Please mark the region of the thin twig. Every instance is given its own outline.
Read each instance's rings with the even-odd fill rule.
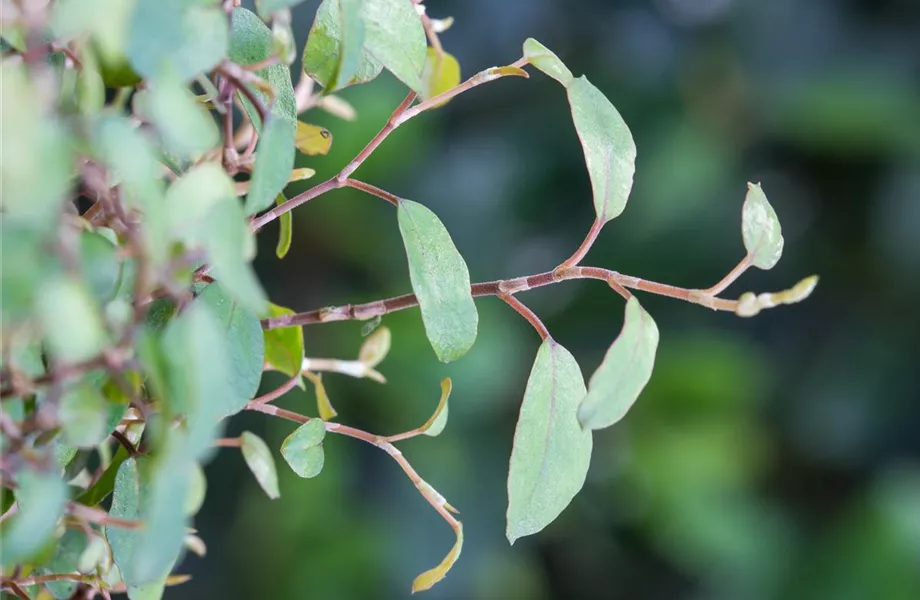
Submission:
[[[295,375],[282,385],[274,390],[256,398],[251,401],[251,404],[265,404],[270,403],[279,398],[295,387],[300,380],[301,375],[299,371]]]
[[[519,300],[512,295],[500,294],[497,296],[527,320],[534,328],[544,341],[551,337],[548,330],[536,314]]]
[[[723,291],[741,276],[752,264],[750,255],[746,255],[725,277],[712,287],[704,291],[707,294],[713,296],[717,295]]]
[[[388,202],[393,205],[398,207],[400,199],[399,197],[376,186],[365,182],[353,179],[347,179],[345,182],[347,186],[357,189],[378,197]]]
[[[596,218],[582,243],[573,255],[564,261],[559,268],[568,268],[576,266],[587,254],[596,240],[604,224],[599,218]]]

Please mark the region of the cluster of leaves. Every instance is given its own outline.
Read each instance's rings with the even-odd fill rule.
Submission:
[[[412,591],[427,589],[442,579],[461,552],[463,530],[452,506],[415,472],[393,443],[418,435],[435,436],[446,427],[451,380],[442,382],[441,398],[430,420],[412,431],[384,437],[338,423],[319,371],[384,381],[376,368],[390,349],[390,330],[380,326],[367,337],[356,360],[305,357],[301,325],[344,319],[370,320],[375,327],[384,314],[417,305],[435,356],[445,363],[461,358],[476,340],[478,317],[474,296],[497,295],[534,325],[542,339],[524,394],[508,472],[508,541],[540,531],[557,517],[585,482],[594,432],[622,419],[651,376],[659,335],[656,324],[627,288],[662,294],[745,316],[805,298],[816,283],[812,277],[784,292],[721,299],[717,295],[751,266],[769,270],[780,257],[783,241],[778,220],[759,186],[750,184],[741,222],[747,255],[723,281],[706,291],[677,288],[579,264],[605,223],[623,213],[632,184],[636,148],[628,128],[610,101],[583,76],[576,78],[555,54],[531,38],[514,64],[487,69],[461,83],[459,66],[437,37],[452,21],[433,19],[413,0],[323,0],[302,52],[303,75],[295,90],[289,67],[297,58],[289,8],[298,0],[261,0],[255,12],[217,0],[62,0],[50,3],[22,3],[23,10],[4,16],[2,76],[2,459],[0,463],[3,589],[22,597],[127,592],[131,598],[159,598],[165,586],[185,580],[172,572],[187,551],[206,552],[191,526],[207,492],[202,467],[220,447],[236,448],[270,499],[280,495],[272,450],[256,435],[221,438],[226,418],[247,409],[299,423],[279,451],[294,473],[307,479],[321,474],[327,432],[363,440],[386,451],[457,534],[457,543],[440,564],[416,578]],[[552,272],[473,285],[466,265],[438,216],[424,206],[350,177],[394,128],[476,86],[507,76],[524,76],[527,64],[555,78],[565,89],[592,183],[596,220],[580,249]],[[258,229],[272,220],[280,220],[279,259],[290,248],[292,208],[343,185],[358,188],[395,205],[413,295],[298,314],[269,302],[251,266]],[[582,278],[602,279],[626,299],[623,329],[586,385],[576,360],[514,295],[533,287]],[[369,145],[335,177],[289,199],[283,194],[289,183],[313,176],[311,169],[294,169],[296,154],[324,154],[332,141],[331,132],[298,120],[311,107],[353,119],[353,111],[334,91],[374,80],[385,68],[409,88],[409,95]],[[286,411],[271,403],[305,379],[316,388],[317,418]],[[256,396],[265,370],[284,372],[289,382],[262,396]]]

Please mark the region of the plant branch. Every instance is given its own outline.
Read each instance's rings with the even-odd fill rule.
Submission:
[[[709,295],[714,296],[722,292],[741,276],[752,264],[750,255],[746,255],[725,277],[712,287],[703,291]]]
[[[299,194],[253,219],[250,224],[253,231],[258,231],[266,224],[276,219],[285,213],[290,211],[304,203],[329,191],[343,187],[345,184],[335,178],[332,178]]]
[[[301,374],[298,372],[286,382],[274,390],[258,397],[252,400],[251,403],[257,405],[270,403],[279,398],[295,387],[300,380]]]
[[[398,207],[400,199],[399,197],[376,186],[365,182],[353,179],[346,179],[345,184],[349,187],[357,189],[378,197],[388,202],[394,206]]]
[[[600,219],[595,219],[583,242],[572,256],[567,259],[561,264],[559,268],[568,268],[576,266],[587,254],[596,240],[604,224]]]
[[[536,314],[519,300],[512,295],[500,294],[497,296],[506,303],[528,321],[534,328],[544,341],[551,337],[548,330]]]
[[[396,461],[422,495],[449,524],[455,531],[460,525],[459,521],[450,514],[446,500],[423,480],[398,449],[386,438],[358,429],[336,423],[325,421],[324,425],[327,433],[333,433],[361,440],[383,450]],[[289,410],[282,409],[270,404],[250,402],[245,408],[303,424],[315,419]]]
[[[595,279],[604,281],[625,298],[631,296],[626,288],[639,290],[702,305],[715,310],[735,312],[738,301],[712,297],[702,291],[678,287],[626,275],[604,268],[579,266],[559,269],[524,277],[472,284],[470,293],[475,297],[509,295],[567,280],[580,279]],[[322,308],[307,312],[279,316],[261,320],[264,330],[346,320],[365,320],[419,305],[414,293],[400,296],[366,303]]]
[[[264,126],[269,114],[269,111],[261,100],[244,82],[253,80],[258,78],[243,67],[229,62],[225,61],[217,66],[216,70],[234,85],[233,86],[245,96],[253,106],[259,114],[261,122]]]

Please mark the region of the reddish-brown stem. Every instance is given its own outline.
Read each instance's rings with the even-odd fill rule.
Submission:
[[[348,186],[378,197],[388,202],[393,205],[398,207],[400,199],[399,197],[387,191],[368,183],[353,179],[347,179],[344,183]]]
[[[567,259],[561,264],[559,268],[568,268],[576,266],[587,254],[596,240],[604,224],[600,219],[595,219],[583,242],[572,256]]]
[[[295,387],[300,380],[301,374],[298,372],[286,382],[274,390],[256,398],[251,401],[252,404],[268,404],[279,398]]]
[[[331,190],[343,187],[344,183],[335,178],[332,178],[297,195],[280,205],[269,210],[252,220],[251,227],[254,231],[258,231],[266,224],[276,219],[285,213],[290,211],[304,203],[325,193]]]
[[[214,441],[214,445],[218,447],[233,447],[237,448],[242,446],[242,442],[241,438],[237,437],[238,438],[220,438]]]
[[[708,295],[714,296],[722,292],[741,276],[752,264],[750,255],[746,255],[725,277],[712,287],[704,291]]]
[[[337,180],[342,181],[346,179],[356,170],[360,167],[363,163],[398,125],[397,121],[413,103],[417,97],[415,93],[410,91],[409,93],[393,112],[385,125],[355,158],[347,165],[342,170],[336,177]]]
[[[604,281],[626,298],[631,294],[624,288],[636,289],[701,305],[717,310],[735,312],[737,301],[711,297],[699,290],[687,289],[625,275],[604,268],[579,266],[567,269],[558,269],[525,277],[472,284],[470,293],[475,297],[509,295],[566,280],[579,279],[596,279]],[[350,320],[365,320],[419,305],[414,293],[400,296],[361,304],[322,308],[307,312],[264,319],[261,326],[266,330],[328,322]]]
[[[122,433],[116,429],[112,431],[110,435],[116,440],[128,451],[129,455],[133,457],[138,455],[138,450],[130,440]]]
[[[550,336],[549,331],[536,314],[519,300],[512,295],[499,294],[498,297],[512,308],[528,321],[534,328],[540,336],[542,340],[547,340]]]
[[[217,71],[231,82],[234,87],[249,100],[258,113],[262,124],[266,122],[269,113],[263,102],[258,97],[242,80],[241,75],[248,72],[244,70],[244,68],[234,64],[225,62],[217,67]]]

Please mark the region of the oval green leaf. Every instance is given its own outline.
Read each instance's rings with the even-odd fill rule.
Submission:
[[[512,545],[516,539],[541,531],[563,511],[582,487],[589,467],[592,448],[592,433],[582,429],[578,421],[578,405],[585,398],[586,390],[581,371],[574,357],[562,346],[549,337],[540,346],[528,381],[515,431],[508,478],[507,538]]]
[[[138,0],[130,21],[126,45],[126,52],[136,72],[147,78],[153,77],[164,68],[170,68],[180,80],[187,81],[217,65],[227,55],[228,33],[226,15],[219,5],[185,0]]]
[[[91,385],[87,380],[69,387],[62,397],[58,409],[58,417],[61,424],[65,438],[73,446],[84,448],[91,448],[102,442],[108,436],[107,424],[109,409],[108,404],[97,386]]]
[[[49,351],[59,360],[66,363],[74,363],[89,360],[98,355],[108,342],[108,338],[99,309],[91,295],[82,282],[66,276],[55,276],[45,282],[37,299],[37,305]]]
[[[436,215],[423,205],[407,200],[400,200],[398,210],[399,227],[406,250],[412,287],[418,299],[427,336],[439,360],[449,362],[461,357],[471,348],[476,338],[478,323],[478,313],[471,294],[469,273],[466,264],[456,248],[448,232]]]
[[[523,56],[532,65],[547,75],[555,79],[566,88],[572,83],[574,77],[572,73],[558,57],[558,56],[538,41],[532,38],[528,38],[523,45]]]
[[[423,26],[413,3],[406,0],[365,0],[362,15],[365,26],[365,40],[364,44],[366,51],[411,89],[420,94],[424,92],[421,77],[425,62],[427,42]]]
[[[252,215],[269,207],[288,184],[296,155],[295,148],[296,123],[290,119],[272,114],[263,129],[258,142],[255,161],[245,205],[246,215]]]
[[[347,86],[371,81],[381,73],[383,65],[364,50],[365,34],[365,27],[362,15],[364,0],[324,0],[318,9],[305,46],[303,57],[303,70],[324,87],[324,93],[330,93]]]
[[[764,270],[769,270],[778,262],[782,254],[784,243],[780,223],[776,214],[765,195],[760,184],[748,183],[748,189],[742,211],[742,232],[745,247],[752,265]]]
[[[129,458],[119,466],[115,477],[112,501],[109,514],[114,517],[134,521],[140,518],[141,489],[140,474],[137,459]],[[113,560],[120,571],[124,573],[128,570],[131,563],[139,535],[139,531],[108,525],[105,528],[105,536],[112,551]]]
[[[21,470],[16,479],[17,487],[15,494],[18,505],[18,511],[11,519],[9,524],[4,526],[2,540],[2,564],[7,567],[31,558],[43,548],[53,535],[68,498],[67,486],[58,474],[51,472],[38,472]]]
[[[428,590],[445,577],[459,557],[462,549],[463,541],[463,535],[462,524],[458,523],[455,529],[456,539],[455,543],[449,552],[441,562],[435,567],[417,576],[413,582],[412,587],[412,593]]]
[[[321,472],[324,462],[324,454],[322,443],[326,433],[324,421],[318,419],[312,419],[298,428],[284,440],[281,449],[282,456],[296,474],[303,478],[311,478],[316,476]]]
[[[242,453],[247,465],[259,484],[271,500],[280,497],[280,493],[275,465],[270,449],[260,437],[245,430],[240,436]]]
[[[182,81],[168,75],[159,76],[151,86],[147,106],[151,119],[158,129],[166,147],[177,156],[184,159],[192,159],[198,157],[207,150],[216,146],[220,140],[220,135],[215,121],[203,105],[199,103]]]
[[[622,419],[632,406],[651,377],[659,338],[659,331],[654,321],[634,296],[626,304],[623,329],[608,350],[602,362],[589,381],[588,393],[578,410],[579,421],[585,429],[601,429],[612,425]]]
[[[636,147],[631,133],[621,115],[605,96],[582,75],[571,81],[567,88],[569,101],[575,127],[583,149],[592,187],[595,209],[598,220],[604,223],[620,215],[625,208],[632,186],[635,169]]]

